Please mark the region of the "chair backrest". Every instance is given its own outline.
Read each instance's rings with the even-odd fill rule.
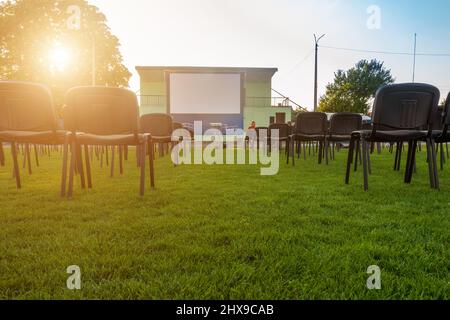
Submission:
[[[331,117],[330,122],[330,126],[329,133],[332,135],[350,135],[352,132],[357,131],[362,129],[362,125],[363,119],[360,114],[352,113],[336,113]]]
[[[39,84],[23,82],[0,81],[0,131],[10,130],[13,131],[55,131],[57,126],[52,96],[49,90],[44,86]]]
[[[100,135],[131,134],[137,134],[139,127],[138,119],[139,115],[138,103],[136,95],[132,92],[128,90],[120,88],[104,87],[77,87],[68,91],[66,98],[66,106],[64,111],[65,129],[75,132],[81,132]]]
[[[396,130],[418,129],[429,128],[431,124],[431,116],[433,109],[438,107],[440,92],[436,87],[427,84],[411,83],[397,84],[384,86],[377,91],[373,109],[373,121],[375,130],[381,127],[385,127]]]
[[[450,92],[447,97],[446,102],[444,109],[443,121],[445,126],[450,126]]]
[[[366,122],[362,124],[362,130],[372,130],[373,128],[373,123],[370,123]]]
[[[140,128],[143,133],[148,133],[153,136],[166,137],[171,136],[174,129],[173,126],[173,120],[171,116],[167,114],[159,113],[153,114],[148,114],[141,116],[140,121]]]
[[[431,129],[434,130],[442,130],[443,128],[444,117],[443,119],[444,112],[444,108],[440,107],[433,109],[430,117]]]
[[[290,126],[287,124],[271,124],[268,129],[268,135],[271,136],[272,129],[273,130],[279,130],[279,138],[287,138],[290,134]]]
[[[300,113],[297,115],[296,122],[295,131],[297,134],[316,135],[325,135],[327,131],[327,116],[325,113],[315,112],[309,112],[305,113]]]
[[[443,129],[442,134],[444,137],[447,137],[449,131],[450,121],[450,92],[447,97],[443,112],[442,116],[442,120],[443,126],[442,124]]]

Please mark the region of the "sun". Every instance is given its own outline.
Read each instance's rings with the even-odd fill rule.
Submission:
[[[50,64],[52,68],[52,69],[56,69],[58,71],[64,71],[68,66],[70,62],[71,58],[71,56],[69,50],[60,45],[55,45],[50,51]]]

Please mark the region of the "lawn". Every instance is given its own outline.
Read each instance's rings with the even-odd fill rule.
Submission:
[[[126,165],[124,175],[110,178],[108,168],[94,164],[94,190],[82,191],[77,184],[73,200],[59,198],[60,154],[43,158],[31,177],[22,170],[23,189],[18,191],[11,176],[11,160],[8,153],[6,167],[0,169],[0,299],[329,299],[450,299],[449,247],[450,241],[450,167],[441,173],[441,192],[429,189],[427,168],[423,150],[418,156],[418,171],[411,185],[403,185],[403,172],[393,172],[393,156],[386,151],[381,155],[373,155],[373,174],[370,178],[370,191],[363,193],[361,171],[353,175],[349,187],[344,182],[346,152],[342,151],[329,166],[318,165],[313,158],[297,161],[296,167],[287,166],[282,156],[279,174],[271,177],[260,176],[259,166],[182,166],[174,168],[168,157],[156,159],[156,191],[147,190],[145,197],[138,197],[138,171],[132,154]],[[81,267],[82,289],[74,292],[66,288],[68,265],[77,265]],[[381,267],[382,290],[368,290],[366,270],[371,264]]]

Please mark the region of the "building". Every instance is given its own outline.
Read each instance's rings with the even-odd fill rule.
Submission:
[[[159,113],[167,113],[172,115],[175,121],[183,123],[191,123],[195,121],[203,121],[206,127],[210,124],[222,124],[226,126],[241,128],[247,128],[252,121],[256,121],[257,126],[267,126],[271,123],[283,123],[291,121],[292,106],[288,97],[272,97],[272,78],[279,69],[273,68],[246,68],[212,67],[162,67],[139,66],[135,68],[140,76],[140,114]]]

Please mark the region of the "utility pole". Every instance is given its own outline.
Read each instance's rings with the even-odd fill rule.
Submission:
[[[415,75],[416,63],[417,47],[417,33],[415,33],[414,36],[414,50],[413,67],[413,79],[412,81],[414,84],[415,80]]]
[[[314,33],[315,45],[315,72],[314,91],[314,112],[318,111],[317,110],[318,92],[318,55],[319,41],[326,35],[324,34],[317,38],[317,37]]]

